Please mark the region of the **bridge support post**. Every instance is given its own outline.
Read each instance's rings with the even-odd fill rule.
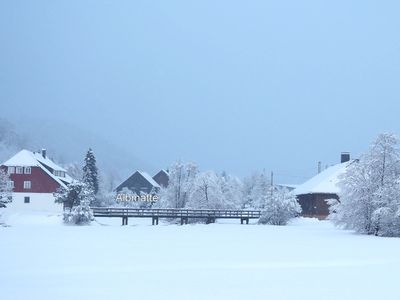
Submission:
[[[245,220],[246,224],[249,224],[249,218],[241,218],[240,221],[241,219],[241,224],[245,224],[244,223]]]
[[[127,225],[128,225],[128,217],[124,216],[123,218],[122,216],[122,226]]]
[[[152,225],[158,225],[159,221],[159,218],[157,217],[152,217]]]
[[[215,222],[215,218],[209,217],[208,219],[207,217],[206,224],[216,223]]]

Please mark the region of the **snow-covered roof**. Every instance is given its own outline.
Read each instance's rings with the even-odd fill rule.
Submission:
[[[142,171],[136,171],[140,174],[152,185],[155,187],[160,188],[161,188],[159,184],[147,173]]]
[[[164,172],[165,174],[169,176],[169,172],[164,169],[161,169],[160,172]]]
[[[8,166],[35,167],[39,167],[59,184],[64,187],[73,180],[67,173],[64,177],[57,176],[48,169],[47,170],[46,166],[54,170],[66,172],[66,170],[56,164],[48,158],[44,158],[41,153],[37,153],[29,151],[30,150],[23,149],[1,165]]]
[[[39,164],[37,160],[34,156],[32,152],[24,149],[19,152],[9,159],[2,164],[2,165],[7,166],[16,166],[29,167],[38,166]]]
[[[55,170],[62,171],[66,172],[67,171],[63,168],[54,163],[53,161],[48,158],[49,157],[44,158],[42,154],[37,152],[33,152],[34,157],[40,162],[46,165],[52,169]]]
[[[337,185],[339,181],[339,175],[344,174],[348,166],[354,162],[354,161],[350,161],[332,166],[328,168],[299,186],[293,190],[294,195],[327,193],[328,194],[337,194],[341,191]]]

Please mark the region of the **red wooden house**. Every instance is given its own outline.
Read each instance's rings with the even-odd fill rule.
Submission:
[[[73,180],[67,173],[65,169],[59,166],[46,156],[46,149],[39,152],[33,152],[26,150],[22,150],[5,162],[0,166],[10,175],[10,185],[13,189],[12,198],[12,203],[6,206],[11,209],[22,210],[62,211],[62,205],[54,203],[54,197],[53,193],[57,191],[60,187],[65,187]]]

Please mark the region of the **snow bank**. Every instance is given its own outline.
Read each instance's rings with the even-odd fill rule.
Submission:
[[[215,299],[398,299],[397,281],[400,264],[400,240],[357,235],[351,232],[335,229],[330,222],[303,218],[291,222],[289,226],[241,225],[235,221],[206,225],[169,225],[151,226],[149,219],[129,220],[132,225],[121,227],[119,218],[105,226],[95,223],[91,226],[65,226],[55,220],[55,216],[35,216],[22,221],[22,216],[11,217],[12,227],[0,227],[0,267],[1,299],[108,299]],[[98,219],[102,222],[110,219]]]

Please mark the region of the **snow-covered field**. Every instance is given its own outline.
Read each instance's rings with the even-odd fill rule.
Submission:
[[[58,216],[34,215],[13,215],[5,218],[10,227],[0,227],[0,299],[147,299],[358,299],[400,299],[398,284],[400,265],[400,239],[356,235],[352,232],[335,229],[330,222],[307,219],[300,219],[285,227],[254,225],[240,225],[237,220],[209,225],[167,225],[151,226],[149,219],[140,220],[130,219],[130,226],[120,227],[120,220],[99,219],[103,226],[97,223],[86,227],[63,226]]]

